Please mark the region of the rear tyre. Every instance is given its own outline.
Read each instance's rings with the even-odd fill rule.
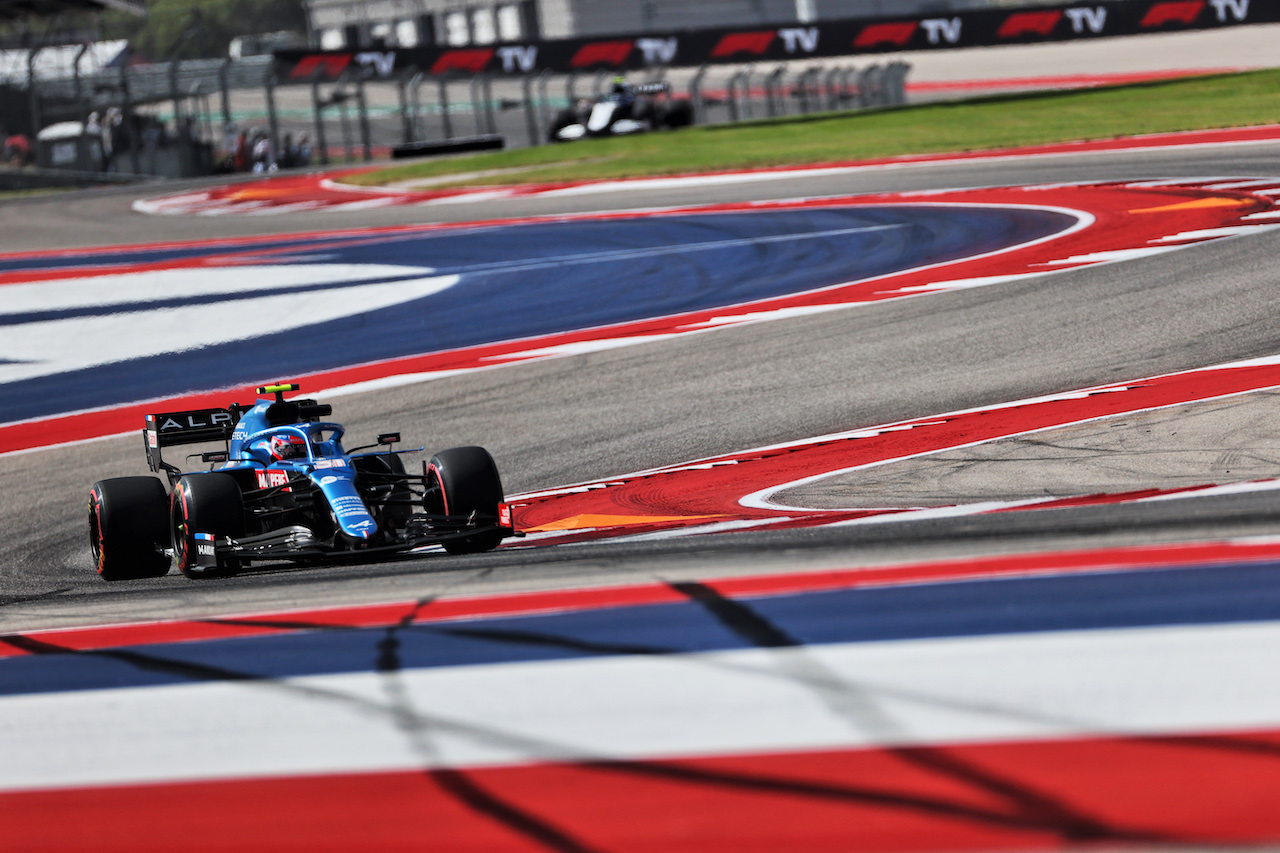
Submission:
[[[677,128],[689,126],[694,123],[693,107],[690,101],[684,99],[671,101],[662,114],[661,123],[668,128]]]
[[[432,457],[427,469],[427,486],[424,498],[424,510],[429,513],[457,516],[469,516],[473,514],[484,521],[496,524],[499,504],[503,499],[503,492],[497,468],[490,454],[483,447],[471,446],[441,451]],[[501,532],[493,530],[445,542],[443,546],[449,554],[477,553],[494,549],[503,539]]]
[[[97,573],[106,581],[159,577],[168,573],[171,559],[164,549],[168,541],[168,499],[161,481],[152,477],[142,476],[107,479],[96,483],[91,490],[89,500],[89,521],[90,543]]]
[[[245,534],[245,518],[242,491],[233,476],[220,473],[187,474],[179,480],[173,490],[170,512],[172,541],[175,559],[181,572],[189,578],[205,578],[233,574],[240,566],[239,560],[232,558],[219,558],[215,569],[201,569],[197,564],[195,533],[213,534],[217,538],[239,538]]]

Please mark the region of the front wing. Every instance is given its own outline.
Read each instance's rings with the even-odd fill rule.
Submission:
[[[419,513],[410,517],[399,542],[349,549],[335,547],[317,538],[309,528],[299,525],[291,525],[260,534],[236,538],[196,533],[197,569],[212,570],[229,559],[256,561],[291,560],[342,561],[357,561],[370,557],[406,552],[431,545],[443,545],[450,541],[490,532],[500,532],[503,537],[520,536],[512,527],[510,506],[501,503],[498,516],[450,516]]]

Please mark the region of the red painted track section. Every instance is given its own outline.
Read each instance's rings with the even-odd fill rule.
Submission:
[[[0,820],[7,850],[335,850],[374,849],[645,851],[1023,850],[1095,843],[1150,845],[1260,843],[1280,838],[1280,811],[1272,807],[1280,782],[1280,730],[1162,735],[1133,735],[680,758],[334,774],[0,792]],[[1280,543],[1213,543],[1015,556],[791,575],[731,578],[708,582],[719,594],[739,600],[775,593],[950,580],[1270,562],[1280,556]],[[417,603],[249,616],[212,623],[175,623],[28,634],[26,638],[71,649],[108,648],[285,630],[280,622],[312,626],[406,625]],[[415,621],[657,603],[674,596],[670,588],[654,585],[439,601],[422,610]]]
[[[199,214],[204,215],[252,214],[332,208],[354,209],[447,202],[484,198],[531,197],[587,189],[600,182],[565,182],[550,184],[526,184],[475,188],[411,189],[364,187],[342,183],[343,177],[371,170],[366,167],[316,174],[282,177],[135,202],[135,208],[142,212],[165,215]],[[770,174],[787,174],[826,169],[854,170],[874,167],[1015,157],[1024,158],[1067,153],[1115,151],[1184,146],[1217,145],[1272,141],[1280,137],[1280,124],[1255,127],[1141,135],[1114,139],[1081,141],[972,152],[913,155],[783,168],[774,168],[716,174],[716,180],[735,174],[755,180]],[[619,180],[606,184],[642,187],[655,181],[694,180],[710,176],[692,174],[668,178]]]
[[[9,850],[351,851],[356,850],[541,851],[761,851],[1028,850],[1086,844],[1203,845],[1265,843],[1280,838],[1280,811],[1268,807],[1280,785],[1280,731],[1177,737],[1136,737],[742,756],[694,760],[646,761],[251,780],[0,794],[0,817]]]
[[[884,425],[846,434],[704,460],[516,500],[514,509],[517,529],[558,534],[553,540],[559,542],[740,521],[773,521],[773,529],[836,523],[882,515],[902,514],[903,510],[866,510],[816,511],[768,506],[768,493],[792,483],[893,460],[900,460],[1082,422],[1280,387],[1280,361],[1200,370],[1087,389],[1053,397]],[[1043,508],[1141,500],[1163,494],[1155,490],[1132,493],[1074,497],[984,509]]]
[[[437,599],[426,604],[410,601],[372,605],[233,614],[197,621],[161,621],[72,629],[57,629],[0,635],[0,658],[31,653],[31,640],[43,648],[72,652],[289,633],[314,630],[424,624],[483,617],[561,613],[612,607],[681,602],[688,598],[665,584],[647,583],[582,589]],[[766,595],[1004,577],[1023,577],[1275,561],[1280,558],[1280,542],[1240,542],[1224,541],[1004,556],[787,574],[733,577],[705,580],[704,585],[728,598],[740,599]]]
[[[674,851],[1024,850],[1086,845],[1263,844],[1280,840],[1280,730],[1265,726],[1161,735],[1093,728],[1086,737],[684,757],[500,766],[425,766],[419,771],[353,772],[0,792],[0,846],[7,850],[264,850]],[[774,494],[797,481],[1073,424],[1280,388],[1280,357],[1147,378],[756,449],[515,498],[516,523],[538,545],[626,535],[690,533],[725,524],[783,526],[859,523],[904,512],[863,508],[823,511],[773,505]],[[487,368],[609,346],[960,288],[987,286],[1159,252],[1276,225],[1280,180],[1013,187],[1009,188],[704,207],[714,211],[790,206],[909,204],[1027,205],[1078,212],[1081,226],[1054,238],[993,254],[750,304],[336,370],[301,378],[308,392],[446,371]],[[585,611],[688,600],[670,585],[645,583],[600,588],[236,615],[214,618],[0,635],[0,660],[40,653],[130,656],[136,647],[349,628],[394,628],[482,617]],[[1251,541],[1120,548],[707,580],[702,585],[732,603],[775,594],[932,583],[1247,565],[1259,570],[1280,560],[1280,541]],[[144,410],[223,404],[243,389],[224,390],[0,427],[0,453],[137,430]],[[1161,497],[1161,493],[1082,496],[1030,505],[1039,508]],[[392,721],[410,740],[429,738],[430,707],[418,718]],[[1277,136],[1272,128],[1236,134],[1230,142]],[[216,717],[192,722],[193,731],[222,724]],[[803,649],[769,649],[777,661]],[[111,736],[94,730],[69,743]],[[1228,141],[1203,134],[1194,145]],[[1009,504],[970,511],[1026,508]]]
[[[672,212],[692,213],[858,205],[974,205],[1046,207],[1077,212],[1082,226],[1047,241],[1031,243],[1004,251],[768,300],[691,313],[451,351],[434,352],[295,377],[312,393],[398,377],[427,378],[439,372],[482,369],[588,351],[592,348],[644,342],[744,323],[777,319],[869,302],[918,296],[953,289],[986,285],[1158,252],[1255,229],[1268,227],[1280,196],[1280,176],[1273,181],[1258,180],[1241,187],[1205,182],[1180,184],[1099,184],[985,189],[949,192],[870,195],[844,198],[705,206],[661,213],[611,214],[613,218],[660,216]],[[218,406],[252,389],[232,388],[108,409],[0,425],[0,454],[138,430],[146,411]],[[423,227],[427,230],[474,227],[479,223]],[[262,382],[281,378],[264,376]]]

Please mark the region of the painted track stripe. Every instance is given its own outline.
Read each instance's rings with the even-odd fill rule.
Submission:
[[[687,597],[668,585],[647,583],[572,590],[452,598],[318,609],[232,614],[200,620],[161,621],[67,629],[55,629],[0,635],[0,657],[29,654],[40,646],[70,652],[282,634],[289,632],[431,624],[479,618],[573,612],[597,608],[636,606],[686,601]],[[729,599],[749,599],[761,596],[1001,577],[1027,577],[1091,572],[1257,563],[1280,560],[1280,541],[1224,541],[988,557],[886,566],[704,580],[703,586]]]
[[[544,853],[548,850],[689,853],[742,853],[954,850],[1017,851],[1091,845],[1209,846],[1272,842],[1279,836],[1280,732],[1268,731],[1183,737],[1114,737],[924,748],[790,753],[660,761],[541,765],[466,771],[420,770],[0,794],[0,817],[11,849],[25,851],[95,850],[104,853],[135,853],[143,845],[160,851],[297,850],[344,853],[354,850],[440,850]]]
[[[192,685],[11,696],[0,699],[0,790],[281,775],[408,770],[414,768],[507,766],[550,761],[639,760],[792,751],[947,745],[1115,735],[1170,735],[1280,728],[1280,680],[1260,677],[1280,655],[1280,622],[1063,632],[626,656],[425,669],[402,667],[393,641],[377,671],[276,680],[221,678]]]
[[[689,516],[688,523],[670,522],[592,532],[567,532],[564,541],[695,526],[708,515],[747,519],[808,514],[790,525],[815,525],[881,516],[890,520],[902,510],[812,510],[775,503],[772,496],[793,487],[864,468],[1095,420],[1243,394],[1280,386],[1280,359],[1271,358],[1196,370],[1014,402],[982,409],[948,413],[749,451],[572,486],[561,490],[513,499],[516,522],[521,529],[539,530],[574,516],[621,514],[640,505],[655,516]],[[1065,505],[1145,499],[1159,493],[1147,491],[1121,496],[1100,495],[1087,499],[1067,497]],[[992,505],[990,511],[1008,506]]]
[[[287,633],[270,636],[73,653],[27,640],[28,656],[0,658],[0,697],[188,684],[213,679],[271,680],[365,671],[393,641],[398,668],[433,669],[641,655],[672,655],[747,648],[759,643],[793,647],[1062,631],[1280,620],[1280,561],[1241,565],[986,579],[830,590],[730,600],[700,583],[670,585],[681,599],[674,602],[449,623]]]
[[[431,376],[458,370],[488,369],[512,362],[512,358],[553,357],[561,348],[603,341],[651,339],[655,334],[683,334],[857,303],[935,292],[947,281],[960,288],[977,281],[993,283],[998,275],[1023,276],[1071,266],[1074,262],[1044,267],[1045,251],[1039,242],[1018,249],[927,268],[891,278],[847,283],[779,299],[609,327],[559,334],[537,339],[384,360],[301,376],[309,390],[351,386],[404,374]],[[1135,189],[1127,184],[1061,187],[1052,198],[1031,190],[973,190],[948,198],[944,203],[997,206],[1019,205],[1061,210],[1063,200],[1100,209],[1098,214],[1081,214],[1097,224],[1056,237],[1051,257],[1114,260],[1114,243],[1119,238],[1144,245],[1164,235],[1229,225],[1252,213],[1265,212],[1274,203],[1243,190],[1223,190],[1210,197],[1232,201],[1230,207],[1187,205],[1187,199],[1204,200],[1207,190],[1179,186]],[[179,408],[226,404],[207,394],[171,398],[146,405],[137,404],[0,425],[0,453],[133,432],[147,407]],[[814,208],[893,203],[943,203],[941,194],[806,200],[801,204]],[[686,213],[784,209],[798,201],[752,205],[720,205],[688,209]],[[380,229],[373,238],[423,233],[423,229]],[[603,214],[601,219],[669,214],[671,210],[649,214]],[[1158,216],[1126,214],[1128,210],[1169,209]],[[343,232],[332,239],[352,241],[359,233]],[[497,223],[473,223],[454,227],[487,228]]]

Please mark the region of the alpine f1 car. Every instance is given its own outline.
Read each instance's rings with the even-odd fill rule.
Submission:
[[[106,479],[94,484],[89,497],[90,542],[98,574],[107,580],[164,576],[174,560],[184,576],[201,577],[231,574],[254,561],[292,561],[300,563],[347,560],[437,545],[454,554],[489,551],[514,532],[496,464],[482,447],[460,447],[438,452],[422,465],[422,474],[409,474],[393,446],[401,440],[399,433],[380,434],[374,444],[349,450],[343,448],[344,427],[321,419],[332,415],[332,406],[305,399],[284,400],[284,393],[299,390],[290,384],[258,388],[259,395],[274,394],[274,399],[260,399],[252,406],[147,414],[143,433],[150,470],[167,476],[169,489],[154,475]],[[189,474],[162,459],[162,449],[173,446],[217,442],[225,448],[191,455],[211,468]]]
[[[660,100],[651,96],[668,93],[670,86],[665,83],[632,85],[618,79],[614,84],[610,92],[584,106],[562,110],[552,124],[549,135],[551,142],[575,140],[588,136],[594,137],[629,134],[663,128],[675,128],[693,124],[692,104],[686,100]]]

